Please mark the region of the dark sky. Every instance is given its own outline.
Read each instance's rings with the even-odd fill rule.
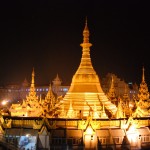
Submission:
[[[26,78],[30,83],[32,69],[35,68],[35,80],[36,84],[49,84],[55,77],[57,73],[58,73],[64,84],[70,84],[72,77],[76,71],[80,63],[82,51],[80,44],[83,40],[82,33],[84,28],[86,15],[88,20],[88,25],[90,32],[90,41],[93,45],[91,48],[91,57],[93,66],[100,78],[104,77],[108,72],[113,73],[126,82],[135,82],[139,84],[141,82],[142,68],[144,64],[145,70],[145,78],[147,83],[150,84],[150,56],[149,52],[150,48],[150,15],[149,2],[136,0],[125,1],[89,0],[58,0],[54,1],[48,0],[37,0],[33,1],[21,0],[16,1],[14,0],[0,1],[0,48],[1,52],[0,57],[0,84],[13,83],[21,83]]]

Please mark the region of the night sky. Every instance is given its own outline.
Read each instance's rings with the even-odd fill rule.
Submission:
[[[37,0],[33,1],[19,0],[17,1],[13,0],[0,2],[0,48],[1,52],[0,57],[0,84],[18,83],[21,84],[25,78],[31,83],[31,75],[33,67],[35,71],[35,84],[40,85],[49,84],[55,77],[57,73],[62,80],[64,85],[70,85],[72,78],[80,63],[82,53],[82,49],[80,46],[83,40],[82,34],[85,24],[85,18],[87,17],[90,34],[90,41],[93,45],[91,48],[91,58],[93,66],[101,80],[108,73],[113,73],[123,80],[139,84],[141,81],[142,71],[142,67],[145,66],[145,79],[148,85],[150,84],[150,54],[148,54],[150,49],[150,10],[148,0],[147,2],[136,0],[124,1],[88,0],[58,0],[54,1],[48,0]]]

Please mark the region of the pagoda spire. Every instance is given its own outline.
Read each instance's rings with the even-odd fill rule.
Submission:
[[[107,95],[108,95],[110,99],[112,99],[116,98],[116,96],[114,84],[114,79],[112,75],[112,78],[111,85],[109,91]]]
[[[119,97],[118,108],[116,114],[116,118],[124,118],[124,115],[122,106],[121,102],[122,104],[122,101]]]
[[[125,90],[123,96],[123,102],[127,105],[125,106],[129,106],[129,96],[127,90],[127,85],[125,83]]]
[[[35,74],[34,69],[33,67],[32,73],[32,77],[30,89],[29,94],[27,97],[27,101],[38,101],[38,96],[36,96],[35,83],[34,84],[35,80],[34,82]]]
[[[145,80],[145,76],[144,71],[145,73],[144,65],[142,71],[143,71],[142,78],[143,83]]]
[[[70,101],[70,104],[69,109],[67,115],[69,118],[75,117],[74,111],[72,105],[72,101]]]
[[[45,102],[50,105],[50,109],[52,109],[54,107],[56,100],[56,99],[52,90],[52,88],[51,83],[50,83],[48,92],[45,98]]]
[[[35,74],[34,69],[33,67],[32,74],[32,78],[31,83],[29,96],[30,95],[34,96],[33,95],[35,96],[36,95],[35,88],[35,80],[34,82]]]
[[[106,108],[108,110],[114,114],[115,114],[117,109],[115,105],[111,103],[111,102],[107,97],[103,91],[100,84],[99,78],[97,74],[92,65],[92,63],[90,55],[90,48],[92,45],[89,41],[89,39],[90,33],[88,28],[87,17],[85,21],[85,26],[83,32],[83,41],[80,45],[82,48],[82,55],[81,59],[80,64],[72,79],[71,85],[68,91],[65,95],[61,102],[64,104],[64,110],[69,112],[68,113],[67,117],[72,115],[73,113],[71,112],[79,112],[75,114],[82,112],[84,118],[89,116],[89,107],[93,109],[95,104],[97,112],[100,112],[103,104]],[[99,118],[98,114],[97,116],[93,116],[96,118],[97,117]]]
[[[139,91],[137,97],[138,95],[138,99],[136,103],[136,107],[137,107],[134,113],[133,114],[134,117],[140,116],[141,117],[145,117],[149,116],[149,108],[150,104],[149,99],[149,93],[147,83],[145,82],[144,67],[142,69],[142,80],[140,84]]]
[[[145,70],[143,66],[142,73],[142,80],[140,85],[139,90],[138,96],[139,100],[148,100],[149,99],[149,95],[147,83],[145,81],[145,77],[144,72]]]
[[[62,82],[58,74],[58,72],[54,80],[52,81],[54,86],[60,86]]]
[[[82,75],[86,73],[90,74],[90,76],[92,75],[96,76],[96,73],[92,65],[90,54],[90,48],[92,45],[89,41],[90,32],[89,31],[87,23],[87,19],[86,17],[85,26],[83,32],[83,43],[80,44],[80,45],[82,48],[82,56],[81,60],[80,65],[76,73],[77,74],[78,74]]]
[[[110,88],[107,94],[107,95],[111,101],[111,102],[117,106],[118,102],[117,101],[117,97],[115,91],[114,82],[114,78],[112,74],[112,78]]]
[[[87,19],[86,17],[85,26],[83,32],[83,43],[80,44],[80,46],[84,48],[88,48],[92,46],[92,45],[93,44],[89,43],[89,39],[90,33],[88,28]]]
[[[31,87],[34,87],[34,78],[35,76],[34,69],[33,67],[32,76]]]

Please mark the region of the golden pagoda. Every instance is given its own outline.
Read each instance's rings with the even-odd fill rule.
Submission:
[[[34,79],[35,75],[34,70],[33,68],[32,74],[32,78],[29,94],[27,95],[25,100],[23,100],[22,104],[12,104],[12,105],[9,110],[11,114],[11,116],[39,116],[41,115],[43,110],[41,104],[40,104],[38,99],[39,99],[36,93],[35,88]]]
[[[31,83],[30,90],[27,96],[26,95],[26,99],[23,100],[22,104],[12,104],[10,108],[9,109],[11,116],[15,116],[36,117],[43,117],[52,118],[56,117],[59,112],[57,112],[57,111],[59,107],[59,103],[58,103],[61,96],[57,97],[57,99],[52,89],[52,87],[50,83],[48,91],[45,97],[45,99],[42,99],[41,96],[39,98],[37,95],[34,81],[35,75],[34,69],[33,68],[32,74],[32,78]],[[57,76],[58,78],[58,75]]]
[[[113,76],[112,75],[112,79],[111,83],[110,88],[107,94],[108,98],[112,101],[111,102],[117,106],[118,105],[117,96],[115,91],[114,82]]]
[[[147,84],[145,81],[145,77],[144,73],[145,71],[144,66],[142,70],[143,72],[142,77],[142,81],[140,85],[138,96],[139,100],[144,101],[144,100],[148,100],[149,98],[149,94]]]
[[[86,19],[85,27],[83,31],[83,43],[79,44],[82,48],[82,56],[80,64],[77,70],[72,79],[72,82],[68,92],[66,94],[61,102],[65,111],[67,111],[66,117],[69,118],[77,117],[83,115],[81,116],[86,117],[90,115],[95,118],[93,115],[93,112],[96,108],[98,115],[96,115],[96,117],[100,118],[101,114],[102,112],[103,114],[103,106],[113,115],[115,115],[117,109],[116,106],[109,101],[107,97],[103,91],[100,84],[99,78],[94,69],[92,65],[91,59],[90,56],[90,48],[92,45],[89,41],[89,34],[90,36],[89,30],[87,25],[87,21]]]
[[[145,80],[144,70],[145,71],[144,67],[143,66],[142,72],[143,72],[142,76],[142,80],[139,88],[138,99],[136,101],[136,109],[134,113],[133,114],[134,117],[149,117],[150,115],[150,102],[148,88],[147,84]]]
[[[150,103],[149,94],[147,85],[145,81],[144,68],[143,69],[142,81],[140,85],[138,98],[135,101],[135,107],[129,107],[130,102],[128,99],[127,89],[125,85],[125,92],[122,98],[117,96],[118,105],[117,106],[111,102],[111,98],[115,98],[116,86],[114,88],[114,82],[113,77],[109,92],[108,92],[106,96],[102,89],[98,76],[93,68],[90,56],[90,48],[92,45],[89,41],[89,31],[87,25],[87,19],[83,33],[82,54],[80,65],[72,79],[72,82],[69,90],[64,97],[62,96],[55,98],[55,94],[53,92],[51,84],[49,85],[49,89],[44,99],[37,96],[34,80],[35,74],[33,68],[32,75],[32,79],[29,93],[28,94],[22,104],[12,104],[9,110],[11,114],[0,114],[0,131],[1,137],[0,142],[0,149],[4,148],[5,149],[15,150],[28,149],[38,149],[77,150],[106,150],[110,149],[121,150],[147,150],[150,146]],[[57,75],[53,83],[57,86],[60,82],[58,75]],[[114,118],[111,118],[111,114]]]

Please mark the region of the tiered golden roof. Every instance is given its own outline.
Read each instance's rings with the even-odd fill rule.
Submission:
[[[111,102],[117,106],[118,105],[117,96],[115,91],[114,82],[113,76],[112,74],[112,79],[111,84],[109,90],[107,94],[108,98],[112,101]]]
[[[24,99],[22,104],[12,104],[12,105],[9,110],[11,114],[11,116],[21,116],[38,117],[54,117],[56,111],[57,114],[56,106],[57,108],[56,102],[57,102],[55,97],[52,91],[51,85],[50,83],[49,89],[45,98],[45,99],[42,100],[40,96],[40,100],[36,94],[35,86],[34,81],[35,74],[33,68],[32,75],[32,79],[29,94],[27,95],[25,101]]]
[[[143,70],[142,79],[142,81],[140,85],[138,96],[139,100],[148,100],[149,98],[149,94],[147,84],[145,81],[145,77],[144,70],[145,72],[144,66],[142,70]]]
[[[110,99],[112,99],[116,98],[115,88],[114,85],[114,80],[112,75],[112,80],[110,88],[107,94]]]
[[[150,115],[150,108],[149,110],[150,103],[149,94],[147,84],[145,81],[145,77],[144,72],[145,70],[143,66],[142,72],[143,70],[142,79],[139,89],[138,98],[136,101],[136,110],[133,114],[134,117],[149,117]]]
[[[26,102],[28,102],[32,107],[32,103],[33,104],[38,102],[38,96],[36,95],[35,86],[34,79],[35,75],[34,70],[33,68],[32,75],[32,79],[30,89],[29,95],[26,97]]]

